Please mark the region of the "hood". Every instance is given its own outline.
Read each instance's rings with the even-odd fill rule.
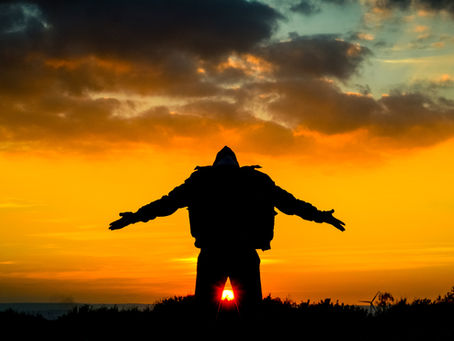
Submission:
[[[239,167],[239,163],[238,162],[235,154],[232,149],[226,146],[225,146],[217,153],[216,158],[213,164],[214,167],[219,166],[230,166]]]

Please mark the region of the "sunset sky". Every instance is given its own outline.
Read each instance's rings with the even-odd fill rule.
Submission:
[[[224,144],[233,148],[241,165],[258,164],[281,187],[322,210],[335,209],[334,215],[346,223],[346,231],[278,213],[271,250],[260,252],[263,293],[299,301],[329,298],[352,304],[372,297],[378,290],[391,292],[396,297],[435,297],[450,290],[454,283],[454,4],[451,0],[266,0],[47,1],[0,1],[0,302],[152,303],[163,297],[194,294],[197,252],[185,208],[170,216],[112,231],[107,228],[120,212],[134,211],[182,183],[197,165],[210,165]]]

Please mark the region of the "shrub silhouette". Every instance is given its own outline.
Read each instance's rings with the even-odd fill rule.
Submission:
[[[393,301],[394,303],[394,298],[391,293],[386,292],[382,292],[384,293],[379,293],[378,298],[378,306],[381,307],[387,307],[392,304]]]
[[[263,299],[257,321],[247,322],[232,318],[235,314],[228,305],[225,312],[221,310],[216,321],[209,323],[199,320],[195,312],[195,296],[175,297],[164,299],[156,303],[153,309],[140,310],[136,309],[121,310],[116,307],[96,309],[88,305],[76,307],[56,320],[47,320],[42,317],[20,313],[11,310],[0,312],[0,327],[5,335],[9,332],[16,340],[29,339],[39,339],[44,336],[47,340],[117,340],[150,339],[164,336],[168,339],[206,335],[215,338],[224,335],[238,336],[238,333],[247,333],[255,339],[264,339],[293,337],[320,340],[345,337],[351,340],[443,340],[454,339],[454,329],[451,324],[454,319],[454,286],[448,293],[433,300],[417,298],[410,302],[405,298],[396,299],[390,294],[385,292],[379,300],[380,309],[374,312],[362,307],[333,302],[328,298],[312,304],[309,300],[300,303],[274,298],[269,295]]]

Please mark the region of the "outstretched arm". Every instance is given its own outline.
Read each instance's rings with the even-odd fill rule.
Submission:
[[[334,210],[325,211],[321,211],[309,203],[303,201],[295,198],[294,196],[281,188],[275,185],[275,206],[281,211],[286,214],[292,215],[296,215],[306,220],[313,221],[320,223],[324,222],[330,224],[341,231],[345,230],[344,226],[346,224],[333,216]]]
[[[167,195],[142,207],[136,212],[123,212],[119,214],[121,218],[111,223],[110,222],[109,230],[115,230],[120,229],[134,223],[141,222],[146,222],[154,219],[159,216],[167,216],[173,214],[178,209],[187,206],[188,196],[187,192],[188,190],[187,182],[182,185],[177,187]]]

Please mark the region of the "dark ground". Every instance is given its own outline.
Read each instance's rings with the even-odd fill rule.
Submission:
[[[95,309],[90,306],[78,307],[55,320],[47,320],[42,317],[9,311],[0,312],[0,321],[1,335],[11,335],[8,340],[113,340],[190,339],[194,336],[199,338],[210,339],[236,338],[242,335],[241,339],[250,338],[254,340],[267,339],[286,340],[290,339],[311,340],[454,340],[454,287],[449,293],[434,300],[420,299],[409,302],[405,299],[396,300],[388,293],[383,293],[378,296],[372,313],[362,307],[333,303],[329,299],[315,303],[305,302],[298,303],[267,297],[263,301],[258,319],[252,322],[247,322],[240,320],[233,304],[224,304],[215,322],[200,321],[195,313],[193,296],[170,298],[157,303],[154,308],[143,311],[137,309],[127,310],[120,310],[116,308],[105,308]]]

